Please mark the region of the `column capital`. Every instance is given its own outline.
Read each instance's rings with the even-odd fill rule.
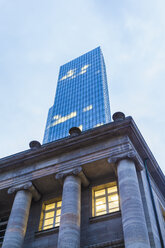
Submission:
[[[108,163],[113,164],[118,164],[118,162],[125,159],[132,160],[135,164],[138,170],[141,170],[139,171],[143,170],[144,167],[142,159],[140,157],[137,152],[136,152],[132,150],[126,153],[118,154],[112,156],[108,159]]]
[[[59,180],[64,180],[64,178],[66,178],[68,176],[73,175],[71,176],[76,176],[80,177],[81,181],[81,182],[85,188],[86,187],[89,185],[89,182],[87,178],[82,169],[83,168],[79,166],[79,167],[74,168],[70,170],[66,170],[58,173],[55,175],[55,178]]]
[[[8,189],[8,194],[16,193],[17,192],[21,190],[27,190],[31,192],[32,194],[33,199],[36,201],[38,201],[39,200],[41,196],[40,194],[32,183],[33,182],[29,181],[27,182],[22,184],[16,185]]]

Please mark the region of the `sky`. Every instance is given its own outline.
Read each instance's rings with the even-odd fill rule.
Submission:
[[[59,66],[101,45],[106,65],[110,96],[111,112],[122,111],[127,116],[132,116],[164,173],[165,173],[164,153],[165,143],[165,54],[165,0],[159,0],[75,0],[0,0],[0,120],[0,157],[8,156],[21,151],[29,149],[29,141],[36,140],[42,142],[49,107],[53,105]]]

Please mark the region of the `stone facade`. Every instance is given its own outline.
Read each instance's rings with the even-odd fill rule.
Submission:
[[[0,224],[3,230],[3,216],[9,215],[8,225],[6,229],[5,236],[1,245],[4,248],[56,248],[76,248],[80,247],[87,248],[101,247],[142,248],[160,248],[165,247],[165,221],[164,217],[165,209],[165,178],[156,161],[131,117],[126,117],[122,113],[114,115],[114,122],[68,137],[64,139],[40,146],[37,142],[33,142],[29,150],[4,158],[0,160]],[[117,183],[120,207],[114,211],[98,215],[93,210],[96,204],[94,196],[93,189],[102,189],[104,185],[108,185],[114,182]],[[52,199],[61,199],[62,201],[60,226],[44,229],[42,225],[42,215],[44,202],[52,204]],[[147,157],[147,166],[146,168],[144,162]]]

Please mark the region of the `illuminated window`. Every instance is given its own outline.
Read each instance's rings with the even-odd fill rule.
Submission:
[[[70,77],[73,77],[73,73],[74,74],[76,69],[72,69],[74,70],[69,70],[66,74],[66,75],[61,78],[60,81],[64,80]]]
[[[94,187],[92,191],[93,199],[93,207],[92,211],[93,216],[97,216],[118,211],[119,211],[119,199],[117,187],[116,182],[112,182],[114,183],[107,183],[109,184]]]
[[[83,112],[85,112],[90,110],[94,107],[91,105],[88,106],[84,108],[83,107]]]
[[[62,116],[60,115],[56,115],[52,118],[56,120],[60,118]]]
[[[9,217],[9,214],[8,214],[5,216],[0,217],[0,248],[1,246],[1,245],[3,241],[5,233],[6,230]]]
[[[84,125],[81,125],[80,124],[79,128],[82,132],[83,126]]]
[[[55,201],[50,203],[45,203],[44,202],[43,207],[40,220],[40,224],[39,231],[44,230],[59,226],[60,225],[61,207],[62,202],[60,199],[59,201]]]
[[[51,126],[55,126],[56,125],[64,122],[67,121],[67,120],[72,118],[76,116],[77,114],[76,110],[75,112],[72,112],[68,115],[61,117],[51,124]]]
[[[86,65],[81,68],[81,72],[78,74],[82,74],[86,73],[87,69],[90,65],[88,65],[90,64]]]
[[[99,123],[97,124],[93,127],[98,127],[102,125],[104,125],[104,123]]]

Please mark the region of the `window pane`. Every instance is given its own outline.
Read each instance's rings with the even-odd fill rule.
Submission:
[[[101,211],[103,212],[97,212],[96,215],[97,216],[101,215],[106,214],[106,211]]]
[[[92,206],[93,215],[97,216],[117,211],[119,211],[119,197],[118,195],[116,182],[112,182],[114,183],[105,184],[105,188],[102,187],[104,187],[103,185],[99,188],[102,188],[98,190],[97,191],[98,187],[94,187],[93,191],[94,195],[93,194],[94,199],[93,200],[94,206]]]
[[[55,203],[53,203],[45,205],[45,210],[49,210],[55,208]]]
[[[49,212],[45,213],[45,219],[47,219],[53,217],[54,217],[54,211]]]
[[[103,195],[105,195],[105,189],[100,190],[96,191],[95,192],[95,197]]]
[[[53,218],[49,219],[48,219],[44,221],[44,226],[53,224]]]
[[[119,211],[119,206],[118,208],[114,208],[109,210],[110,213],[114,212]]]
[[[103,205],[96,206],[96,212],[100,212],[101,211],[106,210],[106,204],[101,204]]]
[[[56,217],[56,223],[59,223],[60,221],[60,216]]]
[[[57,203],[57,207],[61,207],[62,203],[62,201],[58,201]]]
[[[105,197],[101,197],[101,198],[96,199],[96,206],[101,204],[105,204],[106,202],[106,198]]]
[[[108,200],[109,202],[114,201],[118,201],[118,194],[114,194],[109,196],[108,195]]]
[[[117,186],[115,186],[107,188],[108,192],[108,195],[110,193],[117,192]]]
[[[59,226],[60,224],[58,221],[56,224],[55,222],[55,227]]]
[[[51,228],[53,228],[53,225],[47,225],[49,226],[44,226],[43,229],[44,230]]]
[[[117,202],[113,202],[109,203],[109,209],[119,207],[119,203],[116,201]]]
[[[58,209],[56,212],[56,216],[62,215],[61,214],[61,209]]]

